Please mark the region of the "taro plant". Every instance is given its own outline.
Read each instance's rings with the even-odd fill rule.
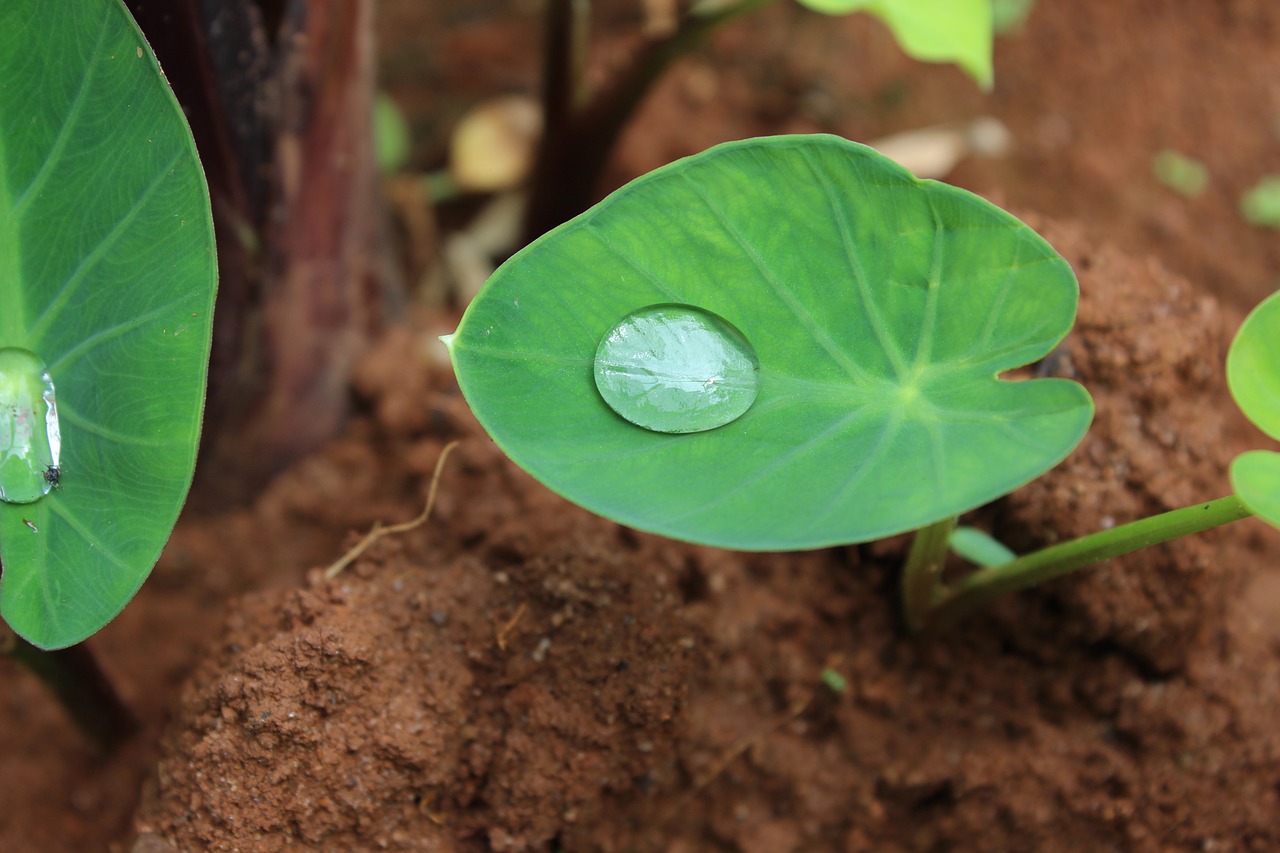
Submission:
[[[9,0],[0,6],[0,566],[0,614],[11,629],[39,650],[64,648],[91,636],[119,613],[147,577],[175,523],[192,478],[201,422],[216,276],[210,200],[190,132],[154,57],[130,15],[118,0],[80,0],[72,4]],[[24,645],[16,656],[47,676],[59,668]]]
[[[495,273],[446,342],[463,392],[480,422],[510,457],[557,493],[620,523],[682,540],[744,550],[809,549],[916,531],[902,581],[907,624],[914,630],[946,627],[995,594],[1020,589],[1102,559],[1255,513],[1280,524],[1280,454],[1245,454],[1232,466],[1236,495],[1126,525],[1021,557],[967,529],[953,541],[957,550],[987,564],[954,584],[943,584],[941,572],[957,516],[1010,492],[1058,464],[1082,439],[1092,419],[1093,401],[1079,383],[1057,378],[1011,379],[1008,373],[1047,356],[1074,324],[1079,289],[1069,265],[1036,233],[1006,212],[961,189],[917,178],[867,147],[830,136],[789,136],[728,143],[647,174],[521,251]],[[1273,298],[1248,320],[1232,352],[1229,378],[1245,413],[1273,437],[1280,438],[1280,302]]]

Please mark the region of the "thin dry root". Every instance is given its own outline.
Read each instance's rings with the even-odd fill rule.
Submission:
[[[526,611],[527,607],[526,603],[522,602],[518,607],[513,616],[500,628],[495,637],[496,643],[501,651],[506,651],[508,637]]]
[[[384,536],[408,532],[420,526],[428,520],[433,509],[445,461],[451,452],[460,443],[456,440],[448,443],[442,450],[432,476],[425,507],[421,514],[411,521],[385,527],[380,522],[376,522],[368,533],[354,546],[325,570],[324,577],[327,581],[333,579],[362,554],[376,541]]]
[[[813,699],[812,693],[807,693],[794,700],[788,707],[785,713],[754,732],[739,738],[712,766],[707,772],[694,781],[692,785],[661,818],[664,824],[686,808],[689,802],[713,782],[735,761],[751,749],[761,744],[769,735],[795,720],[807,710]]]

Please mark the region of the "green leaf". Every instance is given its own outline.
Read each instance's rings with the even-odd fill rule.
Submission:
[[[1227,359],[1227,378],[1230,391],[1237,404],[1249,420],[1270,437],[1280,441],[1280,292],[1276,292],[1255,307],[1245,319],[1232,342]]]
[[[1242,216],[1252,225],[1280,229],[1280,176],[1269,175],[1263,178],[1241,197],[1239,207]]]
[[[1209,176],[1207,169],[1201,162],[1171,149],[1163,149],[1153,157],[1152,168],[1156,177],[1163,185],[1188,198],[1194,198],[1200,196],[1208,186]]]
[[[845,694],[848,690],[848,681],[842,674],[833,668],[827,667],[822,670],[819,677],[823,684],[834,693],[839,694]]]
[[[385,93],[378,93],[373,103],[373,131],[375,160],[380,172],[385,175],[393,174],[403,169],[409,160],[411,149],[410,133],[406,119],[395,100]]]
[[[982,567],[992,567],[1011,562],[1018,556],[1006,546],[984,531],[969,526],[958,526],[951,533],[949,544],[951,550],[964,559]]]
[[[1232,343],[1227,360],[1228,385],[1235,401],[1247,418],[1272,439],[1280,440],[1280,293],[1275,293],[1258,305],[1245,320]],[[1250,510],[1273,525],[1280,526],[1280,454],[1262,450],[1243,453],[1231,465],[1231,480],[1236,493]]]
[[[805,548],[872,539],[917,528],[985,503],[1032,479],[1065,457],[1085,433],[1093,404],[1081,386],[1065,380],[997,381],[996,375],[1042,357],[1066,335],[1074,320],[1078,288],[1068,264],[1025,224],[964,190],[917,178],[869,148],[830,136],[791,136],[727,143],[644,176],[523,250],[494,274],[448,341],[462,390],[482,424],[513,459],[552,489],[604,516],[674,538],[743,549]],[[758,395],[745,414],[719,428],[682,434],[644,430],[618,415],[598,393],[594,379],[596,348],[619,320],[645,307],[676,303],[711,312],[742,334],[759,358]]]
[[[985,89],[990,89],[993,80],[992,59],[993,26],[991,0],[797,0],[803,5],[825,14],[841,14],[863,11],[881,20],[891,31],[905,52],[915,59],[930,62],[952,62],[960,66]]]
[[[1233,488],[1244,505],[1259,518],[1276,527],[1280,527],[1280,453],[1258,450],[1242,453],[1231,463],[1230,476]]]
[[[149,48],[119,0],[78,0],[72,3],[8,0],[0,5],[0,348],[24,349],[46,365],[56,392],[61,441],[59,487],[31,503],[0,503],[0,612],[15,631],[44,649],[66,646],[93,634],[119,612],[141,586],[167,540],[191,482],[204,397],[216,276],[210,200],[190,132]]]

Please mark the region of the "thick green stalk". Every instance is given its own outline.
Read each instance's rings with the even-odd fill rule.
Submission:
[[[1253,515],[1234,494],[1211,501],[1167,512],[1035,551],[1008,563],[978,570],[942,591],[921,627],[934,632],[945,631],[986,603],[1003,594],[1028,588],[1095,563],[1187,535],[1200,532]]]
[[[950,517],[920,529],[915,533],[902,576],[902,591],[903,617],[909,632],[916,633],[925,628],[937,602],[945,592],[942,579],[951,534],[957,521],[956,517]]]
[[[719,26],[776,0],[741,0],[699,12],[696,7],[686,12],[673,32],[654,39],[639,49],[628,65],[586,103],[577,105],[578,81],[573,79],[572,58],[582,48],[576,36],[581,7],[570,0],[552,0],[548,17],[548,55],[544,99],[546,125],[534,171],[525,220],[523,242],[528,242],[587,209],[595,199],[597,181],[619,135],[651,88],[673,63],[695,49]]]
[[[138,722],[123,701],[87,646],[80,644],[54,651],[41,650],[22,639],[5,631],[6,636],[0,639],[0,654],[9,657],[30,671],[48,687],[81,731],[105,754],[111,754],[138,730]]]

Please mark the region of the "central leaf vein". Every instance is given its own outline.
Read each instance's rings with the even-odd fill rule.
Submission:
[[[808,533],[819,527],[838,511],[847,511],[846,501],[849,495],[874,469],[875,463],[881,460],[883,449],[893,441],[902,427],[903,419],[899,411],[887,418],[870,450],[866,452],[852,472],[850,476],[830,500],[825,510],[814,517],[805,529]]]
[[[930,362],[938,312],[939,294],[943,264],[943,249],[945,230],[937,211],[932,195],[926,195],[934,228],[932,252],[928,286],[914,364],[917,369],[925,366]]]

